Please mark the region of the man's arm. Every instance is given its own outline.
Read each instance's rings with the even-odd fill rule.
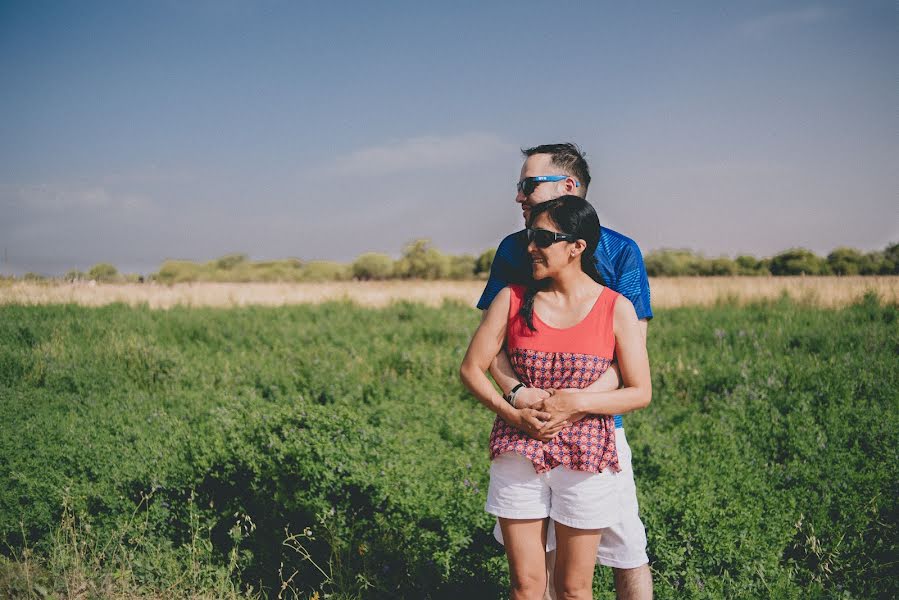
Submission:
[[[567,391],[583,391],[598,392],[615,390],[621,387],[621,376],[617,361],[612,363],[606,371],[599,379],[583,389],[568,388]],[[648,319],[641,319],[637,322],[641,332],[644,345],[646,345],[648,325]]]
[[[602,391],[588,388],[577,390],[552,390],[550,398],[535,407],[553,415],[545,425],[545,429],[555,428],[559,422],[572,423],[578,421],[588,414],[622,414],[643,408],[649,404],[651,397],[651,383],[646,345],[646,326],[637,319],[631,302],[618,301],[615,308],[615,326],[616,350],[623,387]]]

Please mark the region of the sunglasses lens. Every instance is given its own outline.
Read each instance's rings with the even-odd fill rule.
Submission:
[[[534,192],[537,185],[533,178],[527,178],[520,180],[517,184],[517,189],[525,196],[527,196]]]
[[[527,229],[527,237],[529,242],[534,242],[537,247],[542,248],[547,248],[555,242],[555,235],[550,231],[539,229]]]
[[[522,181],[521,189],[522,193],[526,196],[532,194],[535,189],[535,182],[529,178]]]

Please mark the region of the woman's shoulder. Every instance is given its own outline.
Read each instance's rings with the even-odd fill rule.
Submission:
[[[508,290],[512,297],[516,297],[520,298],[524,296],[527,290],[526,286],[519,284],[511,284],[503,289]]]
[[[517,311],[523,300],[524,295],[526,291],[525,287],[520,285],[510,284],[499,291],[494,298],[487,310]]]
[[[629,298],[606,287],[606,293],[611,292],[609,295],[610,301],[613,305],[612,309],[616,320],[635,321],[637,320],[635,308]]]

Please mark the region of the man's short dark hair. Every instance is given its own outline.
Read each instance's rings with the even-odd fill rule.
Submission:
[[[585,196],[591,180],[587,162],[585,156],[577,145],[572,143],[560,143],[556,144],[545,144],[522,150],[523,155],[529,157],[539,154],[547,154],[551,156],[551,164],[563,170],[565,174],[575,177],[583,188],[583,192]]]

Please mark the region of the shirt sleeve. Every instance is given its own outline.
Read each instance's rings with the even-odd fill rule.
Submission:
[[[486,310],[500,291],[510,283],[509,273],[510,271],[510,266],[507,258],[500,254],[500,249],[498,249],[491,266],[489,277],[481,296],[477,304],[477,308],[481,310]]]
[[[631,242],[622,249],[617,261],[617,270],[620,275],[617,291],[629,299],[634,306],[638,319],[653,319],[651,307],[650,288],[642,254],[636,243]]]
[[[476,307],[484,311],[488,308],[498,293],[505,287],[514,283],[520,283],[515,275],[516,267],[514,260],[515,254],[515,245],[514,236],[508,236],[499,244],[492,263],[488,280]]]

